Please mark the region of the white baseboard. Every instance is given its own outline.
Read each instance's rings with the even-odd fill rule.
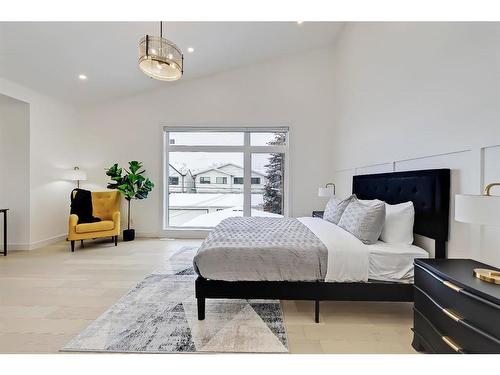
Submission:
[[[17,251],[21,251],[30,250],[30,244],[14,243],[8,243],[7,245],[8,251],[12,251],[10,250]],[[2,250],[3,252],[3,248],[2,246]],[[3,244],[2,245],[3,247]]]
[[[67,234],[62,234],[46,239],[33,242],[30,245],[30,250],[31,250],[45,246],[64,240],[67,238]]]
[[[29,243],[10,243],[7,245],[8,251],[23,251],[32,250],[45,246],[64,240],[67,236],[66,234],[62,234],[62,235],[55,236],[50,238],[37,241],[27,244]]]
[[[165,237],[164,233],[162,232],[136,232],[136,237],[141,238],[161,238]]]

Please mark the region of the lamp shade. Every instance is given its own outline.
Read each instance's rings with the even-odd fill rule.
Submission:
[[[79,169],[74,169],[68,172],[68,179],[72,181],[83,181],[87,180],[87,176],[86,172]]]
[[[480,195],[473,195],[457,194],[455,197],[455,220],[461,222],[478,224],[483,225],[493,225],[497,226],[500,225],[500,196]]]
[[[335,191],[332,185],[327,187],[320,187],[318,190],[318,196],[321,197],[332,197],[335,195]]]

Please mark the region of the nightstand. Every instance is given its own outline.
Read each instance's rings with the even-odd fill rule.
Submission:
[[[414,331],[413,347],[418,351],[423,351],[433,353],[500,353],[500,327],[498,323],[500,319],[500,285],[492,284],[476,278],[473,274],[474,268],[493,268],[485,264],[469,259],[415,259],[414,302]]]
[[[312,217],[323,218],[324,211],[312,211]]]

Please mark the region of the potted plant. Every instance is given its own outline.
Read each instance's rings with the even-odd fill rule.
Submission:
[[[128,204],[128,212],[127,229],[123,231],[123,241],[132,241],[135,237],[135,230],[130,228],[130,204],[132,199],[143,199],[147,198],[148,194],[154,187],[154,183],[142,175],[146,172],[143,168],[141,171],[142,163],[137,161],[129,161],[129,170],[120,168],[117,163],[106,170],[106,175],[110,177],[112,181],[107,186],[108,189],[117,189],[123,194]],[[122,177],[123,169],[125,173]]]

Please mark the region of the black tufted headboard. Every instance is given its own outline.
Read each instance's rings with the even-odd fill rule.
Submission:
[[[353,192],[359,199],[379,199],[391,204],[396,204],[409,201],[413,201],[415,212],[414,233],[431,238],[435,240],[435,258],[446,258],[446,242],[448,238],[450,190],[450,169],[434,169],[430,170],[411,171],[353,176]]]

